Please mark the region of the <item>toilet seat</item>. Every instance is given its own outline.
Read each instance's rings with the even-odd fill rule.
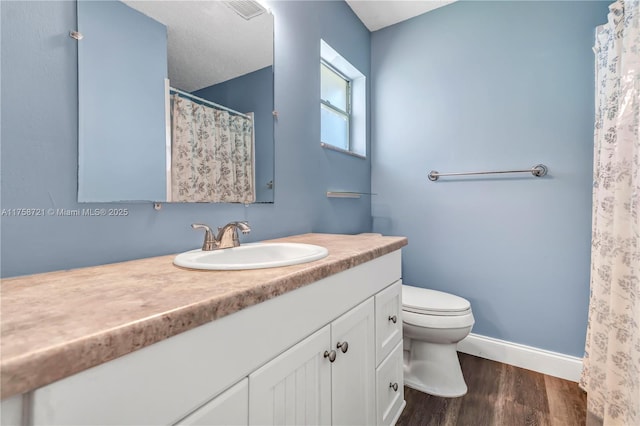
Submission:
[[[471,307],[470,302],[461,297],[439,291],[411,286],[406,285],[402,285],[402,307],[403,311],[417,314],[440,316],[463,316],[471,314]]]
[[[474,317],[471,311],[463,315],[429,315],[403,310],[402,315],[403,324],[404,323],[411,326],[434,329],[452,329],[470,327],[475,324]]]

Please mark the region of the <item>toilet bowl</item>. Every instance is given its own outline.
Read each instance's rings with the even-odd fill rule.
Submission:
[[[448,293],[405,285],[402,285],[402,309],[404,344],[404,375],[405,385],[414,389],[437,396],[448,397],[458,397],[467,393],[467,387],[463,377],[456,351],[457,343],[469,334],[474,323],[474,319],[469,302],[465,299]]]

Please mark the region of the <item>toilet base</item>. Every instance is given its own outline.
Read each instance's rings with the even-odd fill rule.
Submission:
[[[404,382],[406,386],[435,396],[446,397],[459,397],[465,395],[468,389],[464,380],[456,350],[458,344],[435,344],[411,339],[410,351],[404,354]]]

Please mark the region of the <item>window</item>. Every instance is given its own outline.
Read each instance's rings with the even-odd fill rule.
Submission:
[[[351,117],[351,81],[343,75],[322,60],[320,67],[321,69],[321,141],[323,142],[348,151],[350,147],[349,129]]]
[[[321,147],[335,150],[359,157],[365,158],[366,152],[366,77],[325,42],[321,39],[321,59],[320,63],[321,85],[320,113],[321,117]]]

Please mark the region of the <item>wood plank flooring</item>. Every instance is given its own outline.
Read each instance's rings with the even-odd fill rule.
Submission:
[[[586,420],[586,395],[576,383],[466,354],[459,353],[463,374],[469,390],[465,396],[458,398],[443,398],[433,396],[405,387],[405,399],[407,404],[396,425],[403,426],[471,426],[583,426]]]

